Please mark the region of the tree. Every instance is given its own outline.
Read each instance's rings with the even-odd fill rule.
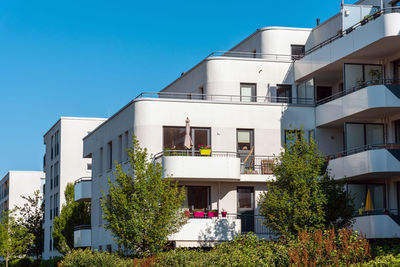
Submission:
[[[34,256],[37,258],[41,258],[43,250],[44,235],[43,226],[44,204],[40,195],[40,191],[36,190],[33,196],[20,196],[27,202],[21,207],[16,207],[16,209],[19,213],[21,217],[21,225],[25,227],[28,231],[30,233],[36,237],[32,245],[27,248],[27,254],[30,256]]]
[[[90,225],[91,221],[90,212],[90,203],[84,202],[74,202],[74,184],[68,183],[66,186],[64,193],[66,202],[62,207],[61,211],[59,216],[55,217],[53,224],[53,232],[52,234],[53,238],[54,246],[60,253],[65,254],[70,253],[74,246],[74,227],[81,225]]]
[[[103,217],[107,222],[104,227],[112,232],[115,237],[115,242],[139,257],[146,256],[159,252],[166,243],[169,235],[178,231],[181,226],[186,222],[186,218],[183,212],[179,212],[180,207],[182,206],[185,198],[185,192],[171,178],[163,178],[163,171],[160,163],[153,163],[150,159],[146,148],[141,148],[137,139],[133,136],[132,146],[127,150],[128,152],[131,170],[124,172],[120,164],[116,165],[115,178],[115,182],[108,181],[109,189],[107,197],[104,192],[101,203],[104,214]]]
[[[289,135],[289,139],[283,150],[275,162],[273,169],[276,180],[267,184],[267,191],[261,195],[259,201],[260,213],[266,217],[266,225],[286,238],[293,238],[300,230],[308,230],[321,229],[325,228],[329,225],[339,226],[349,226],[352,213],[352,207],[348,205],[346,194],[343,187],[336,183],[328,174],[326,170],[326,159],[318,149],[316,143],[312,138],[307,142],[304,137],[304,133],[302,130]]]
[[[23,255],[26,251],[27,247],[31,246],[35,237],[33,234],[29,233],[27,228],[19,224],[16,218],[12,214],[12,213],[7,211],[2,213],[0,220],[0,255],[6,262],[6,267],[8,267],[8,263],[9,259]]]

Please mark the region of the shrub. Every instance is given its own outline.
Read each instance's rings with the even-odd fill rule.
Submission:
[[[93,252],[89,249],[83,250],[79,249],[73,251],[65,256],[64,260],[60,262],[60,266],[65,267],[95,267],[99,266],[106,267],[117,267],[132,266],[132,260],[128,259],[123,259],[119,257],[119,256],[115,254],[111,254],[107,252]]]
[[[371,252],[372,257],[383,256],[390,254],[395,255],[399,254],[400,252],[400,238],[395,238],[397,239],[376,239],[370,240]]]
[[[400,266],[400,254],[399,254],[395,256],[394,255],[378,256],[373,260],[356,266],[367,267],[383,267]]]
[[[59,262],[64,258],[62,257],[56,257],[46,260],[41,260],[40,263],[40,267],[56,267],[58,266],[58,262]]]
[[[267,242],[266,240],[257,238],[255,234],[251,233],[250,234],[237,236],[233,241],[222,243],[212,250],[208,252],[200,250],[196,250],[180,249],[160,254],[155,266],[286,266],[289,264],[289,260],[285,246],[276,242]]]
[[[313,233],[305,231],[300,232],[297,239],[289,242],[288,254],[289,254],[291,265],[296,266],[340,266],[360,263],[364,262],[370,258],[370,249],[368,241],[366,239],[349,229],[340,229],[338,235],[335,234],[335,230],[332,228],[325,231],[317,230]]]

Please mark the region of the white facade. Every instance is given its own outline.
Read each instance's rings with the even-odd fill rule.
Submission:
[[[22,207],[26,202],[21,196],[29,197],[33,196],[35,191],[39,190],[41,195],[43,194],[43,188],[45,180],[45,173],[41,171],[9,171],[0,181],[0,212],[9,210],[11,211],[18,207]],[[16,215],[18,216],[18,212]]]
[[[105,119],[95,118],[62,117],[44,134],[44,143],[46,146],[44,162],[44,170],[46,174],[45,205],[44,236],[44,250],[43,257],[46,259],[60,254],[54,249],[51,235],[54,217],[58,215],[61,210],[62,205],[65,203],[64,192],[67,183],[72,183],[76,180],[83,177],[91,177],[91,160],[82,157],[83,145],[82,138],[95,129],[99,125],[105,121]]]
[[[257,199],[266,189],[266,182],[273,179],[269,166],[286,141],[287,132],[303,129],[307,138],[314,137],[320,149],[330,160],[328,167],[335,179],[347,179],[347,191],[354,195],[358,216],[354,228],[365,233],[371,238],[398,237],[400,198],[400,101],[400,10],[393,1],[378,1],[370,0],[344,6],[340,13],[313,29],[269,27],[258,30],[229,51],[213,53],[162,90],[155,93],[143,93],[84,138],[82,156],[92,159],[93,168],[91,186],[92,215],[91,220],[91,248],[101,250],[116,248],[111,235],[104,229],[100,201],[102,189],[107,192],[107,177],[113,178],[114,161],[121,163],[125,169],[129,169],[126,149],[130,146],[130,135],[136,135],[142,147],[146,148],[163,167],[165,176],[171,176],[187,189],[186,208],[216,209],[219,213],[217,218],[190,219],[188,224],[169,238],[179,246],[195,246],[208,245],[230,239],[237,233],[253,231],[260,236],[267,237],[271,234],[262,224],[258,215]],[[184,151],[185,119],[190,118],[190,134],[195,147]],[[213,153],[209,156],[199,157],[198,145],[210,145]],[[380,223],[393,230],[381,231],[375,229]],[[372,199],[369,208],[365,209],[367,194]],[[228,211],[228,217],[221,217],[222,210]],[[81,230],[77,230],[77,244],[80,240]],[[76,188],[84,188],[78,184]]]

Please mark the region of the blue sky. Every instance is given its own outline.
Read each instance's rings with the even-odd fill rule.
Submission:
[[[341,0],[277,1],[158,1],[52,0],[9,0],[0,2],[0,179],[9,170],[41,170],[44,150],[43,134],[62,116],[108,117],[142,91],[158,91],[213,51],[227,50],[259,28],[269,26],[314,27],[318,17],[322,22],[339,11]]]

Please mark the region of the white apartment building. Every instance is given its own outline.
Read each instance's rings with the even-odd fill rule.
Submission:
[[[271,234],[262,224],[262,217],[258,215],[257,198],[266,188],[266,181],[273,179],[270,167],[274,156],[280,152],[289,132],[304,128],[307,138],[314,136],[320,149],[330,160],[328,166],[335,179],[346,179],[348,192],[352,194],[357,210],[355,228],[371,238],[399,237],[400,181],[400,15],[399,1],[364,0],[351,5],[344,5],[339,13],[313,29],[274,27],[261,28],[227,52],[213,53],[160,92],[141,94],[83,139],[83,156],[93,160],[92,180],[78,180],[74,191],[80,191],[77,201],[92,201],[91,227],[77,228],[75,246],[103,250],[116,249],[110,233],[104,230],[100,204],[101,190],[107,191],[108,176],[112,179],[115,160],[128,169],[126,150],[130,144],[130,135],[136,135],[141,146],[146,148],[163,167],[165,176],[171,176],[187,189],[187,198],[184,205],[187,209],[219,210],[219,217],[192,218],[178,233],[169,238],[178,246],[201,246],[231,239],[234,235],[251,231],[268,238]],[[187,117],[190,121],[189,132],[193,145],[189,150],[184,145]],[[211,156],[199,156],[199,145],[211,146]],[[220,215],[223,210],[228,212],[227,218]]]
[[[76,180],[82,177],[91,177],[91,160],[82,157],[83,145],[82,138],[88,134],[106,119],[98,118],[61,117],[44,135],[44,143],[46,147],[44,159],[44,164],[43,168],[46,175],[45,192],[45,196],[44,241],[44,247],[43,258],[47,259],[60,254],[54,249],[52,237],[52,228],[54,217],[58,215],[62,206],[65,202],[64,191],[67,183],[72,183]]]
[[[9,171],[0,181],[0,212],[4,211],[13,210],[17,207],[22,207],[26,202],[21,196],[29,197],[27,196],[33,196],[35,191],[39,190],[42,195],[45,181],[45,176],[44,172],[40,171]],[[18,216],[18,212],[16,215]]]

